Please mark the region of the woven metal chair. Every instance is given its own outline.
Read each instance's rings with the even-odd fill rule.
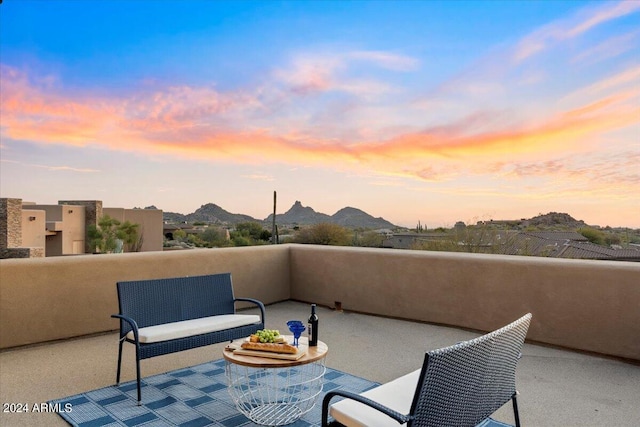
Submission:
[[[515,425],[520,427],[520,422],[516,397],[515,376],[517,363],[532,317],[529,313],[505,327],[475,339],[426,353],[422,369],[414,373],[418,379],[416,389],[400,388],[400,392],[407,395],[398,396],[398,386],[394,391],[393,401],[412,402],[409,413],[402,413],[383,404],[380,398],[375,400],[366,396],[338,390],[328,392],[323,399],[322,412],[322,427],[328,427],[330,414],[338,420],[330,425],[363,426],[372,427],[404,424],[408,427],[445,426],[465,427],[497,425],[502,426],[506,424],[490,419],[491,415],[511,399],[513,406]],[[331,399],[337,396],[348,398],[329,407]],[[379,389],[375,396],[382,396]]]

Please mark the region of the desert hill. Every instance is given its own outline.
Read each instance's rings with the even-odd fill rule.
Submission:
[[[587,224],[583,221],[574,219],[571,215],[564,213],[550,212],[550,213],[534,217],[529,220],[529,224],[533,226],[544,227],[559,227],[575,229],[587,226]]]
[[[351,228],[370,228],[374,229],[385,228],[398,228],[393,224],[380,217],[376,218],[359,209],[351,207],[345,207],[331,216],[323,213],[317,212],[312,208],[303,206],[300,201],[296,201],[286,213],[276,215],[276,224],[281,225],[311,225],[326,222],[334,223]],[[165,221],[177,223],[188,222],[204,222],[214,224],[226,224],[231,225],[243,222],[262,222],[268,225],[272,223],[273,213],[263,220],[259,220],[247,215],[228,212],[216,204],[209,203],[202,206],[191,214],[183,214],[165,211],[163,216]]]

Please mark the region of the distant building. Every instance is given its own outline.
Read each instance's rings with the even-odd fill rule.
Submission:
[[[579,259],[630,261],[640,262],[640,247],[631,245],[626,248],[615,246],[608,247],[591,243],[581,234],[574,231],[540,231],[522,232],[507,230],[498,230],[494,233],[489,233],[485,235],[479,233],[466,235],[467,241],[456,241],[457,246],[461,248],[473,247],[473,252],[510,255],[517,255]],[[397,233],[384,239],[382,246],[387,248],[404,249],[410,249],[420,247],[422,243],[453,243],[455,234],[437,233]]]
[[[502,253],[516,255],[528,255],[575,259],[611,260],[640,262],[640,250],[633,247],[625,248],[618,246],[607,247],[589,242],[587,238],[576,232],[554,231],[518,232],[514,238],[507,242]]]
[[[59,201],[57,205],[41,205],[16,198],[0,198],[0,258],[27,258],[72,255],[90,253],[87,231],[90,225],[97,225],[100,218],[104,215],[108,215],[122,222],[128,221],[139,225],[139,232],[142,237],[141,251],[163,251],[162,210],[140,209],[102,208],[102,201]]]
[[[446,241],[450,240],[450,236],[448,234],[436,232],[434,233],[420,233],[411,232],[407,233],[394,233],[390,235],[386,235],[382,242],[382,248],[409,249],[414,248],[422,242],[431,242]]]

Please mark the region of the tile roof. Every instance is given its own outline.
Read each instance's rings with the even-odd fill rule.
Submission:
[[[530,235],[550,240],[558,240],[581,241],[589,241],[586,237],[579,233],[574,231],[531,231],[529,232],[525,232],[522,234]]]
[[[521,255],[578,259],[609,260],[640,261],[640,248],[614,248],[590,243],[587,238],[578,232],[568,231],[535,231],[523,232],[499,230],[495,232],[474,236],[469,244],[474,247],[476,252],[512,255]],[[440,233],[434,234],[424,234],[409,233],[405,234],[395,234],[391,237],[386,239],[383,246],[404,249],[412,248],[418,241],[436,241],[440,239],[444,241],[450,240],[452,236]],[[458,244],[464,246],[464,241]]]

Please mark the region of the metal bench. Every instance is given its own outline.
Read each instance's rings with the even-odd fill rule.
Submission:
[[[120,320],[119,350],[116,383],[120,384],[123,343],[128,342],[135,345],[138,403],[141,404],[141,387],[140,360],[199,347],[246,337],[264,327],[265,317],[264,305],[260,301],[249,298],[234,298],[230,272],[212,275],[118,282],[117,287],[119,306],[119,313],[111,316]],[[261,315],[240,314],[236,313],[235,303],[243,301],[258,305]]]

